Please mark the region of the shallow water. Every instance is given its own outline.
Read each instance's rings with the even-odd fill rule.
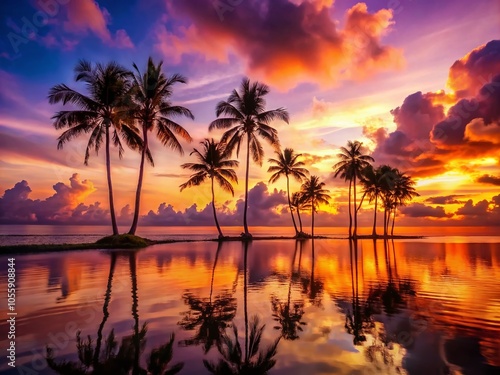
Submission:
[[[59,244],[89,243],[94,242],[103,237],[110,234],[110,226],[56,225],[2,225],[0,229],[0,245]],[[497,227],[448,227],[436,226],[434,227],[396,227],[395,234],[410,236],[425,236],[434,241],[437,236],[439,241],[452,242],[500,242],[500,235]],[[212,239],[217,237],[218,233],[214,226],[139,226],[137,235],[153,240]],[[292,226],[286,227],[251,227],[252,234],[256,236],[286,236],[291,237],[295,234]],[[348,227],[318,227],[314,229],[316,235],[343,238],[347,237]],[[222,227],[224,234],[230,236],[239,236],[242,231],[242,227]],[[362,227],[358,229],[360,234],[372,234],[372,227]],[[127,233],[130,227],[119,227],[119,233]],[[382,233],[383,229],[379,228],[378,233]]]
[[[173,333],[171,366],[183,362],[182,374],[209,374],[203,360],[220,365],[224,353],[238,342],[241,349],[228,366],[242,373],[243,366],[259,366],[258,353],[263,353],[261,364],[272,374],[464,374],[495,374],[500,372],[500,242],[483,243],[432,241],[428,239],[390,242],[363,240],[353,244],[346,240],[323,240],[296,242],[291,240],[255,241],[247,246],[238,242],[219,244],[208,242],[157,245],[136,253],[97,251],[71,252],[16,256],[17,288],[16,364],[24,367],[25,373],[49,374],[58,373],[46,366],[46,345],[52,348],[55,365],[68,361],[80,366],[76,344],[76,334],[79,330],[84,341],[90,336],[93,348],[100,342],[102,351],[109,334],[113,332],[117,347],[112,352],[121,360],[113,362],[113,355],[97,357],[102,366],[128,365],[119,355],[127,354],[129,368],[139,367],[146,368],[152,351],[168,343]],[[259,347],[252,346],[252,327],[263,328]],[[20,367],[10,372],[4,355],[0,359],[0,373],[17,374]],[[0,314],[6,317],[6,295],[0,295]],[[145,342],[137,340],[145,323]],[[0,287],[6,291],[6,279],[3,272]],[[6,321],[1,321],[0,332],[7,332]],[[278,340],[275,354],[272,346]]]

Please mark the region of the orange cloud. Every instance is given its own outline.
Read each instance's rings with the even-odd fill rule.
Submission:
[[[494,75],[500,73],[500,61],[498,52],[500,48],[500,40],[492,40],[486,44],[476,48],[460,59],[456,61],[450,68],[448,80],[448,86],[456,92],[457,96],[462,98],[476,95],[480,88],[487,83],[491,81]]]
[[[419,92],[409,95],[401,106],[391,111],[397,129],[390,133],[384,128],[366,126],[363,133],[375,144],[373,155],[377,163],[393,165],[420,177],[440,174],[459,164],[463,165],[481,157],[489,156],[500,160],[498,149],[500,142],[500,75],[495,75],[500,71],[488,70],[500,65],[500,41],[492,41],[484,46],[477,48],[450,68],[450,77],[455,77],[454,83],[457,90],[453,96],[442,91],[423,94]],[[477,83],[485,76],[492,77],[490,81],[478,87]],[[463,98],[465,93],[475,92],[473,97]],[[453,103],[445,115],[445,106]],[[468,74],[457,75],[460,69]]]
[[[357,4],[346,13],[346,26],[344,30],[337,30],[337,21],[331,17],[329,6],[333,6],[333,1],[299,1],[277,0],[260,2],[258,7],[254,2],[245,2],[225,8],[216,8],[211,2],[196,0],[187,2],[177,0],[170,3],[169,8],[175,17],[184,16],[189,19],[190,25],[186,27],[179,27],[173,34],[160,27],[157,31],[157,49],[179,61],[184,54],[199,53],[210,59],[226,62],[232,52],[243,60],[246,67],[246,73],[255,78],[264,80],[282,89],[289,89],[301,82],[313,82],[326,86],[332,85],[343,79],[365,79],[381,71],[400,68],[403,64],[402,52],[392,47],[382,45],[381,39],[389,31],[392,24],[392,10],[384,9],[372,14],[368,12],[366,3]]]
[[[85,34],[90,31],[105,43],[120,48],[133,48],[134,46],[130,38],[124,29],[120,29],[116,31],[115,35],[112,35],[108,27],[111,18],[109,12],[104,8],[101,9],[97,3],[93,0],[70,1],[66,7],[67,11],[67,20],[63,23],[64,30],[79,34]]]

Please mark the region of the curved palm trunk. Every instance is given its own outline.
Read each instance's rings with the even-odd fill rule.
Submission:
[[[110,212],[112,224],[113,235],[118,235],[118,230],[115,213],[114,203],[111,174],[110,149],[110,145],[109,124],[106,124],[105,132],[106,140],[106,169],[107,175],[108,191],[110,208]]]
[[[104,301],[103,308],[103,318],[98,328],[96,344],[93,360],[93,368],[96,369],[99,364],[99,357],[101,350],[102,337],[102,332],[105,324],[109,316],[108,308],[111,296],[112,282],[116,264],[116,253],[111,253],[111,259],[107,285]]]
[[[377,212],[377,201],[378,195],[375,195],[375,201],[374,216],[374,220],[372,232],[372,236],[376,237],[377,236],[376,232],[376,228]]]
[[[351,197],[352,183],[352,179],[350,179],[349,186],[349,196],[348,200],[349,212],[349,238],[353,237],[352,236],[352,212]]]
[[[138,223],[140,204],[140,200],[142,187],[144,170],[145,158],[148,147],[147,130],[145,126],[143,126],[143,142],[144,142],[141,154],[141,159],[139,173],[138,183],[136,193],[135,202],[135,206],[133,220],[131,227],[128,233],[134,235],[136,231]]]
[[[247,221],[248,199],[248,186],[249,174],[250,142],[250,137],[247,133],[247,146],[246,165],[245,186],[245,200],[244,205],[245,203],[244,210],[244,229],[245,235],[249,236],[249,233]]]
[[[354,174],[353,182],[353,187],[354,203],[353,201],[354,207],[354,226],[353,237],[355,238],[357,235],[357,214],[356,195],[356,175]]]
[[[303,231],[303,227],[300,214],[300,210],[298,206],[297,207],[297,214],[299,222],[300,230],[301,234]]]
[[[290,196],[289,180],[289,176],[287,175],[286,174],[287,182],[287,195],[289,208],[292,219],[293,225],[297,236],[299,234],[296,223],[294,217],[292,209],[291,201]]]
[[[129,256],[129,261],[130,273],[132,288],[132,313],[134,320],[134,336],[133,340],[134,348],[134,357],[133,370],[132,375],[138,375],[139,373],[140,345],[139,328],[138,298],[137,291],[138,293],[137,282],[136,255],[136,253],[131,253]]]
[[[214,183],[214,178],[215,177],[211,176],[211,185],[212,203],[213,213],[216,226],[219,234],[219,238],[223,238],[223,234],[222,232],[217,218],[215,204]]]

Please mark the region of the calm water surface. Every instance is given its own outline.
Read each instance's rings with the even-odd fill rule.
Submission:
[[[58,374],[46,364],[47,347],[52,348],[52,367],[64,366],[86,373],[84,363],[102,368],[102,374],[137,372],[152,363],[164,368],[182,368],[178,374],[206,374],[213,373],[262,374],[268,369],[270,374],[496,374],[500,373],[500,243],[434,242],[426,240],[388,242],[365,240],[350,244],[348,240],[322,240],[297,242],[289,240],[259,241],[246,245],[239,242],[217,243],[208,242],[157,245],[136,253],[97,251],[71,252],[16,256],[17,280],[17,369],[9,370],[4,354],[0,359],[0,373]],[[6,295],[0,295],[0,314],[6,317]],[[6,279],[3,272],[0,288],[6,290]],[[7,332],[6,321],[2,319],[0,332]],[[77,331],[81,338],[80,354],[77,348]],[[59,370],[64,375],[78,372]]]
[[[0,229],[0,245],[41,244],[54,244],[94,242],[103,237],[110,234],[110,226],[48,225],[2,225]],[[471,242],[470,237],[474,237],[474,241],[485,242],[492,242],[488,237],[497,237],[494,242],[499,241],[499,232],[497,227],[438,227],[396,227],[395,234],[432,237],[448,237],[447,242],[452,237],[454,242]],[[180,226],[176,227],[158,226],[139,226],[137,235],[154,240],[177,239],[211,239],[216,238],[218,234],[214,226]],[[293,227],[252,227],[251,232],[257,236],[287,236],[291,237],[295,234]],[[314,232],[320,236],[328,236],[345,238],[348,231],[348,227],[317,227]],[[241,235],[242,227],[223,227],[224,235],[235,236]],[[373,227],[363,227],[358,229],[360,234],[371,234]],[[120,233],[127,233],[130,227],[119,227]],[[379,233],[384,231],[379,227]]]

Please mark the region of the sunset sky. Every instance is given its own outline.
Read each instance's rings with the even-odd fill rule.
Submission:
[[[184,145],[185,155],[181,156],[153,141],[154,166],[146,168],[140,223],[144,225],[185,224],[211,225],[209,185],[179,191],[178,186],[190,176],[179,165],[194,160],[188,155],[204,137],[220,137],[220,132],[208,133],[208,124],[215,119],[215,105],[239,85],[243,76],[266,83],[272,88],[267,100],[267,108],[287,107],[291,124],[276,123],[282,147],[291,147],[302,154],[309,170],[324,180],[334,199],[329,207],[322,207],[318,225],[347,225],[347,184],[332,175],[338,149],[349,140],[361,140],[375,159],[375,165],[389,164],[411,175],[421,196],[399,211],[401,225],[499,225],[500,219],[500,2],[491,0],[465,1],[386,0],[363,3],[341,0],[159,0],[118,2],[86,0],[27,0],[0,3],[0,197],[0,223],[71,223],[108,224],[108,205],[103,152],[92,155],[88,166],[83,166],[85,136],[59,150],[51,117],[62,106],[47,104],[48,88],[62,82],[83,92],[83,86],[74,82],[73,67],[81,59],[105,63],[113,59],[130,68],[134,62],[143,70],[148,57],[163,61],[166,74],[183,73],[190,81],[175,88],[173,102],[190,108],[196,120],[180,119],[195,141]],[[249,225],[291,225],[286,206],[285,179],[269,186],[266,162],[263,166],[251,165]],[[120,223],[129,224],[138,174],[139,154],[128,149],[121,161],[114,149],[112,162],[115,203]],[[223,225],[240,225],[245,169],[238,168],[239,183],[234,196],[217,191],[217,204]],[[370,225],[373,209],[367,204],[360,214],[361,225]],[[266,146],[266,159],[273,156],[271,148]],[[292,190],[298,190],[300,183],[292,182]]]

